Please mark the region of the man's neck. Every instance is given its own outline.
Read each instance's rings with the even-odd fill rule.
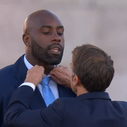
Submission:
[[[76,94],[78,95],[76,96],[78,96],[89,92],[82,86],[78,86]]]
[[[28,69],[29,69],[35,65],[43,66],[45,70],[44,72],[46,75],[50,73],[50,72],[54,67],[54,65],[49,65],[42,63],[31,63],[30,59],[29,61],[28,59],[25,54],[24,59],[25,65],[26,65]]]

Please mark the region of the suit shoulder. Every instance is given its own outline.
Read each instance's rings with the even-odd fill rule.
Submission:
[[[127,114],[127,102],[123,101],[112,101],[113,106],[114,106],[118,109],[119,108],[123,110],[124,112],[125,110]]]
[[[113,104],[118,105],[122,105],[120,106],[125,105],[127,106],[127,102],[125,101],[112,101]]]
[[[12,75],[14,68],[13,64],[8,66],[7,66],[1,69],[0,70],[0,79],[1,83],[11,80],[9,79],[12,78]],[[7,79],[9,80],[6,80]]]
[[[1,79],[6,76],[11,76],[11,74],[12,74],[14,70],[19,69],[17,68],[21,66],[19,65],[20,61],[23,61],[23,56],[22,56],[17,60],[16,61],[16,62],[7,66],[4,67],[0,69],[0,79]]]
[[[0,86],[0,95],[3,96],[1,95],[6,95],[6,97],[9,92],[10,90],[11,92],[11,88],[13,90],[14,89],[14,85],[12,84],[14,84],[12,78],[13,80],[12,76],[13,70],[13,65],[10,65],[5,67],[1,69],[0,70],[0,83],[1,81]]]
[[[12,71],[13,69],[13,64],[11,65],[9,65],[0,69],[0,75],[6,74]]]

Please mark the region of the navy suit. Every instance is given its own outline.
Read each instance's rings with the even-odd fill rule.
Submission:
[[[0,127],[4,127],[3,120],[6,110],[8,103],[13,92],[19,85],[23,83],[26,76],[27,70],[26,66],[25,66],[23,58],[24,58],[24,55],[23,55],[13,64],[6,67],[0,70]],[[31,98],[30,107],[28,108],[33,109],[45,108],[46,106],[42,97],[37,87],[34,93],[34,96]],[[58,89],[59,97],[75,97],[75,95],[71,90],[60,85],[58,85]]]
[[[83,94],[75,98],[67,98],[57,99],[53,104],[49,105],[49,107],[43,110],[42,109],[33,111],[29,109],[29,104],[32,97],[34,93],[31,87],[27,86],[22,86],[15,91],[11,99],[8,107],[8,111],[5,118],[5,123],[8,125],[15,127],[127,127],[127,102],[110,101],[112,100],[110,98],[107,92],[96,92]]]

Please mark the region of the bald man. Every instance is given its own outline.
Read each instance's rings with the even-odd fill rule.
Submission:
[[[71,76],[69,72],[70,72],[67,67],[61,66],[57,66],[61,61],[63,55],[64,47],[64,27],[59,19],[53,12],[46,10],[39,10],[29,15],[27,19],[25,20],[24,25],[24,32],[22,38],[26,48],[25,53],[24,55],[23,55],[13,64],[3,68],[0,71],[0,127],[5,127],[3,120],[6,110],[8,103],[13,92],[19,85],[23,83],[25,78],[26,78],[26,74],[29,69],[36,65],[43,66],[44,70],[44,77],[42,78],[50,78],[48,85],[50,91],[53,97],[52,102],[56,99],[58,98],[65,97],[75,97],[75,94],[70,90],[69,85],[71,81]],[[34,95],[31,100],[29,108],[32,109],[37,109],[41,108],[43,109],[48,106],[46,100],[43,96],[48,96],[47,95],[44,90],[41,82],[40,82],[35,90]],[[30,83],[27,84],[31,85]]]

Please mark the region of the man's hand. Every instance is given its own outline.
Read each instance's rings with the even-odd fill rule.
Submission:
[[[72,79],[72,72],[66,67],[60,65],[56,67],[55,67],[50,73],[51,76],[54,81],[61,85],[66,86],[64,87],[69,87],[70,88],[71,87]]]
[[[30,82],[34,84],[36,86],[39,84],[44,76],[44,68],[41,66],[35,65],[35,66],[28,70],[27,73],[26,77],[25,82]]]

